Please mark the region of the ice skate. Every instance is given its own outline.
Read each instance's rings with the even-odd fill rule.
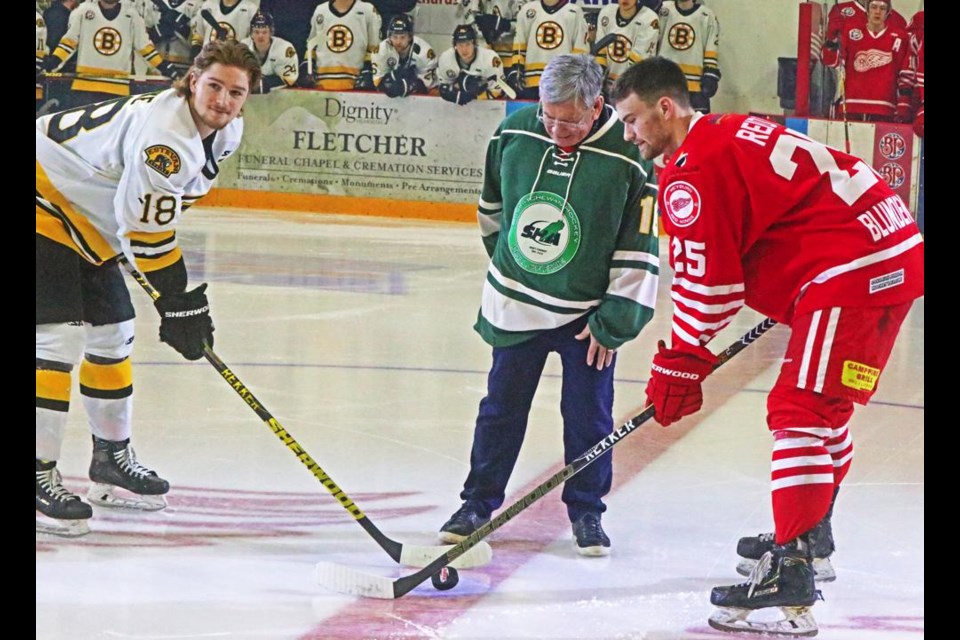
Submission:
[[[92,516],[92,508],[62,485],[62,478],[55,461],[46,461],[36,460],[36,532],[68,537],[78,537],[89,533],[88,521]]]
[[[735,585],[716,587],[711,591],[711,603],[718,607],[708,620],[710,627],[727,632],[744,632],[797,637],[809,637],[817,635],[818,627],[811,610],[813,604],[823,597],[816,588],[809,548],[805,542],[797,540],[785,546],[775,546],[758,560],[747,582]],[[780,617],[774,617],[775,609],[779,609]]]
[[[810,540],[813,557],[813,567],[816,582],[831,582],[836,580],[836,573],[830,559],[835,549],[830,518],[830,513],[807,534]],[[737,552],[741,557],[736,569],[739,574],[749,576],[756,565],[758,559],[774,547],[774,533],[762,533],[756,536],[744,537],[738,541]]]
[[[158,476],[156,472],[145,467],[137,460],[129,439],[121,441],[109,441],[93,436],[93,456],[89,471],[90,478],[93,482],[87,497],[90,502],[99,506],[149,511],[161,510],[168,505],[164,496],[169,490],[169,483]]]

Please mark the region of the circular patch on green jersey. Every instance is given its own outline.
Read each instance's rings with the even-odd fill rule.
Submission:
[[[535,192],[521,197],[515,209],[508,240],[509,249],[517,264],[526,271],[537,274],[549,274],[557,272],[569,263],[577,253],[582,239],[580,222],[573,208],[558,195],[551,192]]]

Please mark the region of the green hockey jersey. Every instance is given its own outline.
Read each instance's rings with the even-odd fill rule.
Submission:
[[[590,331],[601,345],[611,350],[636,337],[653,315],[659,276],[659,250],[656,208],[657,192],[652,163],[641,159],[637,147],[623,140],[623,126],[608,105],[590,135],[577,147],[565,150],[555,145],[539,120],[535,104],[521,109],[506,117],[488,144],[478,219],[486,250],[491,257],[475,329],[491,346],[502,347],[520,343],[544,331],[560,327],[590,313]]]

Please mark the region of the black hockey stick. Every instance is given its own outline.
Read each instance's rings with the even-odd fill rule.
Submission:
[[[200,13],[202,18],[207,22],[214,31],[218,40],[225,40],[228,38],[229,34],[228,30],[222,26],[208,9],[203,9]]]
[[[230,386],[315,477],[394,561],[409,566],[423,566],[444,552],[451,545],[435,546],[419,546],[403,544],[391,539],[381,532],[360,509],[266,408],[260,402],[251,391],[239,378],[214,352],[210,347],[204,345],[204,356]],[[122,256],[118,260],[153,300],[159,299],[160,294],[135,266]],[[475,554],[463,557],[459,564],[464,568],[486,564],[492,558],[492,550],[486,542],[484,547],[478,547]]]
[[[604,36],[599,40],[594,43],[591,47],[590,52],[591,55],[596,56],[607,47],[617,41],[618,35],[617,33],[611,33]]]
[[[367,574],[342,565],[325,562],[317,563],[315,575],[319,583],[333,590],[354,595],[385,599],[398,599],[437,573],[462,554],[548,493],[610,450],[624,438],[654,416],[654,406],[649,406],[629,420],[587,451],[518,500],[509,506],[448,551],[416,572],[394,580],[384,577]],[[714,371],[759,338],[764,333],[777,324],[774,320],[767,318],[744,335],[718,355]]]

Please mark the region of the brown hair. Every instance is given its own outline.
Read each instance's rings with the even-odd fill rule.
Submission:
[[[662,57],[656,56],[645,59],[629,68],[619,76],[610,93],[610,101],[614,104],[626,98],[632,93],[647,104],[653,104],[665,95],[683,107],[690,107],[690,98],[685,74],[677,63]]]
[[[215,63],[240,68],[247,72],[251,89],[259,84],[262,75],[261,66],[255,54],[245,45],[233,40],[215,40],[205,44],[194,60],[192,65],[186,74],[174,82],[173,86],[177,91],[178,95],[185,97],[191,97],[190,79],[201,74]]]

